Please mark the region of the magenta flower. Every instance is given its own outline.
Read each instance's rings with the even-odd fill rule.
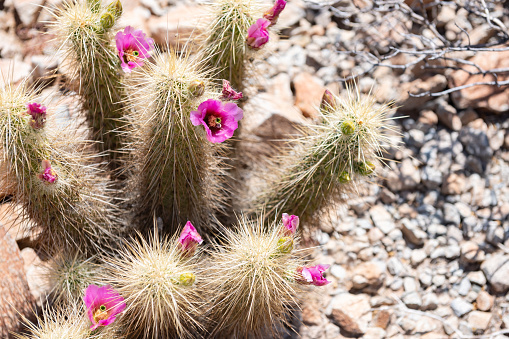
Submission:
[[[116,45],[122,68],[125,72],[130,73],[133,68],[144,65],[143,59],[150,57],[149,53],[153,47],[154,43],[153,38],[147,38],[145,34],[140,30],[134,30],[132,26],[127,26],[123,32],[119,31],[116,35]]]
[[[39,179],[50,184],[51,184],[55,183],[58,178],[58,176],[56,172],[52,169],[51,164],[49,160],[43,160],[41,163],[43,168],[43,172],[38,175]]]
[[[84,299],[83,297],[87,310],[88,316],[92,324],[90,328],[93,330],[100,326],[105,326],[109,325],[115,321],[117,315],[125,310],[126,304],[123,297],[121,296],[113,289],[108,285],[100,287],[92,284],[88,286],[85,292]]]
[[[269,38],[269,34],[267,29],[272,23],[268,20],[263,18],[259,18],[248,30],[248,34],[246,39],[248,46],[254,49],[258,49],[268,42]]]
[[[219,143],[231,138],[238,127],[238,121],[243,118],[243,111],[234,103],[223,103],[219,100],[209,99],[200,104],[197,111],[192,111],[190,117],[191,121],[194,126],[203,125],[206,131],[208,140],[213,143]]]
[[[38,129],[43,128],[46,121],[46,107],[41,105],[42,104],[34,103],[29,103],[25,106],[27,106],[27,112],[32,118],[33,119],[29,121],[30,126],[37,130]]]
[[[243,96],[242,92],[236,92],[231,86],[229,81],[225,80],[223,80],[223,84],[222,95],[221,99],[226,100],[238,100],[242,98]]]
[[[286,1],[284,0],[276,0],[276,1],[273,7],[266,12],[263,16],[263,17],[271,22],[271,26],[276,24],[279,16],[280,14],[284,9],[286,5]]]
[[[287,213],[283,213],[282,217],[284,229],[284,234],[288,236],[295,234],[296,230],[299,225],[299,217],[295,215],[288,215]]]
[[[195,251],[199,244],[203,243],[203,240],[195,228],[189,220],[187,222],[179,238],[179,243],[183,253],[190,256],[193,255]]]
[[[298,275],[296,279],[298,283],[309,285],[322,286],[329,284],[331,282],[324,278],[322,274],[328,269],[330,265],[318,265],[314,266],[306,267],[301,267],[297,268],[297,273]]]

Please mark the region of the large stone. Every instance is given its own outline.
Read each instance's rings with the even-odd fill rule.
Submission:
[[[405,83],[401,85],[401,90],[400,99],[397,104],[400,106],[400,110],[405,111],[409,111],[417,109],[421,109],[424,104],[432,99],[432,96],[413,97],[408,94],[411,93],[415,95],[427,92],[432,92],[430,93],[441,91],[447,86],[447,80],[445,76],[441,75],[437,75],[424,79],[419,78],[411,82]]]
[[[8,339],[10,331],[16,332],[19,327],[21,317],[30,315],[35,306],[34,299],[31,294],[26,278],[23,259],[21,258],[19,249],[16,243],[5,230],[3,226],[0,226],[0,300],[0,337]]]
[[[509,86],[493,86],[483,85],[481,86],[475,86],[463,89],[459,91],[451,93],[451,97],[456,107],[460,109],[473,108],[483,108],[498,113],[502,113],[509,110]],[[509,51],[505,51],[496,53],[490,52],[480,52],[468,61],[476,64],[481,68],[486,71],[493,69],[509,68]],[[484,74],[471,75],[463,70],[459,70],[451,73],[449,87],[453,87],[467,85],[479,82],[488,82],[496,80],[490,73]],[[505,81],[509,80],[509,74],[505,73],[499,73],[497,77],[497,81]],[[478,69],[473,66],[467,65],[461,65],[465,70],[478,73]]]
[[[315,118],[319,115],[317,109],[320,105],[325,89],[320,82],[312,75],[306,72],[298,74],[294,79],[293,82],[295,90],[295,106],[300,109],[305,117]]]
[[[369,297],[365,294],[360,294],[356,295],[348,293],[343,293],[338,295],[337,295],[332,299],[330,304],[327,308],[326,313],[331,317],[333,322],[347,332],[357,336],[361,335],[366,331],[369,320],[371,322],[372,315],[370,309]]]
[[[509,289],[509,256],[502,253],[493,254],[489,259],[485,260],[481,266],[481,268],[485,275],[492,288],[495,293],[506,293]]]

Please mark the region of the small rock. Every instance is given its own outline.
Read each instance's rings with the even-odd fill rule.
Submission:
[[[401,229],[404,235],[409,242],[417,246],[423,246],[424,242],[429,236],[424,231],[420,229],[415,221],[405,218],[401,220],[401,224],[402,228]]]
[[[415,329],[416,325],[415,321],[412,320],[407,317],[401,317],[403,318],[399,318],[397,322],[401,328],[402,328],[405,333],[409,333],[411,332]]]
[[[426,259],[427,255],[424,249],[417,249],[412,251],[411,259],[411,263],[414,267],[419,265]]]
[[[440,102],[437,108],[437,115],[439,120],[446,126],[450,129],[457,131],[461,130],[462,124],[460,118],[458,117],[456,109],[452,106],[446,103]]]
[[[405,305],[409,308],[414,309],[418,309],[420,308],[422,304],[422,300],[419,293],[417,292],[413,292],[407,294],[403,296],[402,300]]]
[[[489,144],[489,139],[485,131],[478,129],[473,128],[469,125],[461,129],[459,135],[459,139],[463,145],[467,153],[484,161],[488,160],[493,155],[493,151]]]
[[[381,328],[385,330],[389,324],[390,323],[391,313],[387,310],[381,310],[379,311],[375,311],[374,317],[372,323],[373,326]]]
[[[371,320],[370,304],[368,295],[364,294],[360,294],[340,293],[333,298],[326,310],[325,313],[331,317],[333,322],[347,332],[356,335],[362,335],[366,330],[368,326],[368,321]]]
[[[411,277],[405,277],[403,280],[404,288],[405,292],[417,292],[418,288],[417,282],[416,282],[415,278]]]
[[[322,322],[321,314],[319,305],[315,302],[309,302],[311,303],[306,303],[306,304],[302,309],[302,319],[303,323],[309,326],[313,326],[320,325]]]
[[[489,311],[493,306],[494,301],[494,297],[485,291],[481,290],[478,295],[476,299],[476,304],[478,309],[482,311]]]
[[[313,75],[305,72],[299,74],[294,78],[293,82],[295,90],[295,106],[299,108],[304,116],[310,118],[316,118],[318,115],[317,106],[319,108],[325,88]]]
[[[391,257],[388,261],[387,264],[387,268],[390,274],[394,276],[400,276],[403,272],[405,269],[403,265],[399,259],[395,257]]]
[[[476,242],[472,241],[467,241],[461,245],[461,257],[465,262],[472,263],[476,263],[483,262],[485,259],[485,252],[479,248],[478,244]]]
[[[485,275],[480,271],[475,271],[473,272],[469,272],[467,276],[472,283],[477,285],[479,286],[485,286],[487,281]]]
[[[364,278],[362,281],[365,282],[364,286],[355,287],[355,281],[354,284],[354,288],[361,289],[367,286],[373,289],[377,289],[381,287],[385,276],[384,272],[386,268],[384,263],[380,262],[364,262],[356,267],[354,271],[354,277],[360,277]],[[358,279],[359,283],[361,280]]]
[[[450,306],[454,313],[457,317],[460,317],[472,311],[473,309],[473,305],[461,298],[457,298],[452,301]]]
[[[359,325],[357,324],[355,319],[351,317],[341,310],[339,309],[333,309],[331,314],[332,320],[334,323],[346,332],[354,336],[359,336],[363,335],[365,331],[360,329]]]
[[[466,180],[464,176],[453,173],[450,174],[444,177],[442,184],[442,188],[441,190],[442,194],[447,195],[458,195],[463,193],[466,187]]]
[[[463,278],[460,283],[457,287],[457,289],[458,293],[462,296],[466,296],[470,290],[471,286],[471,284],[468,278]]]
[[[420,109],[424,104],[433,98],[429,96],[418,97],[418,98],[409,96],[409,92],[413,94],[418,94],[430,91],[431,92],[437,92],[443,90],[447,85],[447,80],[445,76],[441,75],[436,75],[426,79],[419,78],[413,81],[407,83],[403,83],[401,87],[401,95],[398,104],[400,106],[400,110],[405,111],[411,111],[416,109]]]
[[[370,209],[369,213],[374,224],[377,227],[385,234],[387,234],[397,227],[394,222],[391,214],[386,210],[384,206],[379,205],[375,205]]]
[[[509,289],[509,279],[506,278],[509,277],[509,256],[501,253],[498,253],[493,255],[482,263],[481,268],[491,286],[496,293],[506,293]]]
[[[444,285],[446,281],[446,277],[443,275],[439,274],[432,277],[432,282],[434,286],[439,287],[443,286]]]
[[[336,265],[336,264],[331,266],[330,271],[331,275],[332,275],[336,278],[341,281],[345,279],[347,277],[347,273],[345,269],[340,265]]]
[[[447,224],[452,224],[456,226],[459,226],[461,221],[461,217],[458,210],[455,205],[449,203],[445,203],[443,207],[444,217],[444,222]]]
[[[325,338],[339,338],[340,336],[340,328],[337,326],[331,323],[327,323],[327,324],[324,329]]]
[[[367,234],[369,240],[371,244],[374,244],[380,241],[384,236],[384,233],[378,228],[374,227],[370,229]]]
[[[421,310],[425,311],[429,310],[433,310],[437,309],[439,302],[437,295],[433,293],[428,293],[423,296]]]
[[[413,189],[420,183],[421,179],[420,173],[419,169],[414,166],[411,159],[407,158],[402,161],[400,168],[400,178],[402,185],[401,190],[408,190]]]
[[[471,328],[475,331],[479,330],[479,331],[483,332],[488,329],[488,327],[492,318],[492,314],[488,312],[474,311],[472,311],[468,316],[468,322]]]
[[[424,184],[429,189],[435,189],[439,187],[442,183],[443,181],[443,175],[441,171],[433,167],[429,166],[425,166],[422,170],[422,181]]]
[[[363,339],[373,339],[386,338],[386,331],[381,328],[377,327],[371,327],[370,329],[369,327],[363,336]]]
[[[18,15],[22,24],[26,26],[30,26],[35,23],[42,8],[46,1],[40,0],[16,0],[12,3],[14,3],[14,8]]]
[[[420,112],[420,116],[418,120],[418,121],[426,125],[431,125],[433,126],[437,124],[438,122],[438,118],[436,114],[433,111],[429,110],[423,110]]]

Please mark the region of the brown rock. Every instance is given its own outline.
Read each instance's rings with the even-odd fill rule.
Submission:
[[[499,87],[484,85],[482,86],[474,86],[451,93],[451,97],[456,107],[462,109],[470,107],[475,108],[483,108],[498,113],[506,112],[509,108],[509,86],[503,86]],[[492,69],[509,68],[509,51],[505,51],[496,53],[490,52],[480,52],[468,61],[476,64],[482,69],[487,71]],[[496,80],[493,76],[488,74],[471,75],[465,71],[459,70],[451,73],[449,87],[461,86],[479,82],[487,82]],[[509,74],[500,73],[497,78],[498,81],[504,81],[509,80]],[[463,68],[468,71],[475,72],[479,71],[475,67],[468,65],[464,65]]]
[[[331,315],[333,322],[343,330],[349,334],[353,336],[360,336],[364,334],[364,333],[359,327],[355,320],[348,315],[340,309],[333,309]]]
[[[465,261],[469,263],[474,263],[483,262],[485,259],[485,252],[481,249],[479,247],[477,243],[473,241],[467,241],[461,245],[461,258]]]
[[[384,237],[384,233],[379,229],[375,227],[374,227],[370,229],[367,234],[369,240],[371,244],[377,243],[379,241]]]
[[[476,300],[476,304],[478,309],[482,311],[488,311],[492,308],[494,301],[494,296],[492,296],[488,293],[486,291],[482,290],[483,291],[480,291]]]
[[[418,121],[424,124],[431,125],[436,125],[438,122],[438,118],[436,114],[433,111],[429,110],[424,110],[422,111],[421,112]]]
[[[31,310],[35,308],[34,300],[30,292],[26,279],[23,260],[20,255],[20,252],[15,241],[9,235],[4,228],[0,225],[0,273],[1,277],[0,282],[0,337],[4,338],[8,338],[10,330],[14,332],[18,330],[21,315],[30,316]]]
[[[382,310],[375,313],[373,321],[372,320],[372,325],[378,327],[385,329],[386,329],[390,321],[391,313],[387,310]]]
[[[302,320],[305,325],[312,326],[317,326],[321,324],[322,322],[321,314],[319,305],[315,302],[310,302],[305,305],[302,309]]]
[[[372,262],[364,262],[356,267],[353,273],[354,277],[359,276],[364,278],[365,285],[359,288],[369,287],[370,289],[375,290],[381,287],[383,280],[385,277],[385,266]]]
[[[443,195],[457,195],[463,193],[464,190],[466,185],[466,181],[464,175],[459,175],[455,173],[450,173],[450,174],[444,177],[441,190]]]
[[[406,111],[410,111],[416,109],[420,109],[427,102],[434,98],[430,96],[416,97],[410,97],[409,92],[413,94],[419,94],[430,91],[431,92],[437,92],[443,90],[447,84],[447,80],[445,76],[437,74],[424,80],[419,78],[411,82],[402,84],[401,89],[401,97],[398,102],[398,106],[401,106],[399,110]]]
[[[302,112],[305,117],[314,118],[318,117],[318,111],[325,88],[321,85],[319,81],[309,73],[304,72],[299,74],[295,77],[293,81],[295,89],[295,104]]]
[[[456,110],[452,105],[446,104],[439,104],[437,108],[437,115],[440,122],[449,128],[456,131],[460,130],[462,126],[461,120],[457,114]]]
[[[468,316],[468,321],[469,325],[473,328],[475,332],[484,332],[488,327],[492,318],[492,314],[488,312],[474,311],[472,311]]]

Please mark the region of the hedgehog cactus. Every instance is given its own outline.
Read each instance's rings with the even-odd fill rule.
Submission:
[[[0,89],[0,134],[1,138],[0,149],[9,174],[5,176],[8,180],[1,185],[14,185],[13,208],[18,204],[22,206],[22,217],[34,221],[29,224],[34,229],[29,233],[38,235],[38,245],[51,253],[67,248],[74,248],[79,245],[84,252],[93,252],[103,250],[106,243],[114,237],[114,208],[107,201],[107,188],[103,180],[97,176],[97,171],[87,163],[87,157],[83,147],[79,142],[70,143],[69,140],[77,140],[75,135],[57,135],[51,127],[51,121],[46,122],[46,108],[35,102],[33,95],[21,85],[15,88],[8,86]]]
[[[126,95],[122,85],[123,72],[121,68],[121,61],[113,40],[113,35],[118,29],[117,22],[122,13],[122,6],[119,0],[105,6],[101,0],[89,0],[85,1],[66,1],[62,7],[55,12],[56,19],[50,26],[51,31],[55,36],[64,57],[63,72],[69,80],[71,86],[79,95],[83,112],[91,131],[90,139],[96,141],[100,151],[105,153],[110,169],[115,170],[120,166],[120,155],[119,150],[124,143],[125,135],[124,131],[126,108],[124,102]]]
[[[128,306],[124,314],[118,321],[117,325],[128,337],[145,338],[193,338],[195,334],[204,328],[198,313],[202,307],[200,283],[201,273],[197,263],[199,252],[195,252],[196,246],[200,242],[196,236],[196,231],[190,232],[187,225],[179,239],[175,238],[159,240],[158,235],[152,235],[150,242],[143,239],[133,240],[124,246],[116,258],[105,258],[105,281],[118,291],[125,299]]]
[[[238,221],[237,229],[223,229],[224,237],[211,253],[210,267],[207,271],[207,279],[210,283],[203,288],[216,291],[210,304],[210,317],[215,323],[212,333],[221,337],[233,337],[244,338],[252,336],[258,338],[266,338],[270,334],[274,335],[277,328],[285,324],[285,320],[291,308],[295,306],[298,293],[301,289],[297,280],[297,273],[304,263],[298,251],[293,249],[297,246],[298,239],[295,235],[295,229],[287,224],[275,223],[266,228],[261,218],[253,222],[241,216]]]
[[[375,174],[383,159],[383,153],[386,147],[393,146],[394,142],[390,135],[397,133],[396,127],[391,124],[391,119],[388,115],[392,104],[377,105],[375,98],[371,95],[361,96],[357,88],[348,87],[346,98],[335,97],[328,90],[325,94],[320,108],[322,123],[315,126],[309,126],[306,136],[299,140],[295,152],[286,154],[279,159],[276,167],[271,169],[276,174],[267,189],[258,197],[257,206],[258,210],[266,209],[267,220],[274,220],[280,211],[287,211],[298,215],[307,222],[314,214],[340,198],[343,194],[354,193],[357,181]]]
[[[213,132],[208,126],[211,122],[203,120],[196,110],[209,98],[219,96],[211,91],[207,75],[200,71],[200,65],[188,56],[177,56],[176,52],[171,51],[166,54],[156,54],[154,63],[147,64],[142,71],[135,73],[134,92],[131,98],[132,106],[139,108],[131,116],[135,141],[131,148],[134,149],[134,174],[131,181],[138,220],[142,226],[151,225],[154,217],[160,217],[166,230],[175,231],[176,226],[190,220],[199,228],[212,226],[215,222],[216,214],[223,209],[223,196],[225,171],[221,166],[221,155],[224,149],[220,142],[222,136]],[[201,124],[205,124],[205,128],[192,126]],[[217,128],[213,131],[219,132]]]

